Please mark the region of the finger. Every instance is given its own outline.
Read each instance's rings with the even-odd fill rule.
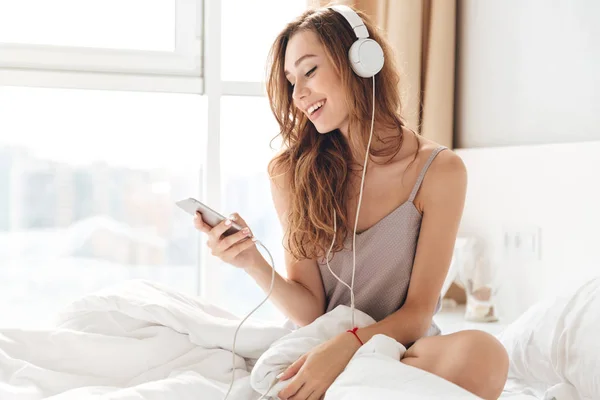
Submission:
[[[307,400],[320,400],[324,398],[324,396],[319,389],[316,389],[312,391],[312,392],[307,398]]]
[[[315,397],[311,397],[315,390],[314,389],[308,385],[308,383],[303,385],[297,393],[289,398],[291,400],[306,400],[310,398],[311,400]]]
[[[307,357],[306,353],[293,363],[285,370],[280,378],[280,381],[286,380],[296,375],[305,362]]]
[[[252,234],[252,230],[248,227],[248,225],[244,219],[237,213],[233,213],[229,215],[229,219],[231,219],[237,225],[242,228],[248,228],[250,229],[250,233]]]
[[[250,240],[246,240],[241,242],[234,245],[225,252],[222,254],[222,258],[225,259],[229,260],[234,258],[242,252],[247,249],[253,247],[251,246],[255,246],[255,239],[253,238]]]
[[[207,233],[210,231],[210,227],[206,224],[204,222],[199,212],[196,212],[196,215],[194,216],[194,220],[193,220],[195,228],[201,231],[202,232]]]
[[[230,229],[232,223],[232,219],[227,218],[226,219],[222,221],[210,230],[209,236],[211,241],[214,243],[218,242],[223,234],[224,233],[229,229]]]
[[[243,227],[247,227],[247,224],[243,218],[237,213],[233,213],[228,217],[233,221],[237,223],[237,224]]]
[[[240,231],[221,240],[215,250],[218,252],[224,252],[237,243],[251,235],[249,228],[246,227]]]
[[[292,398],[293,395],[294,397],[302,387],[304,384],[303,380],[297,378],[301,378],[302,377],[298,376],[291,381],[290,382],[287,387],[286,387],[278,393],[278,397],[281,399],[285,399],[286,400]]]

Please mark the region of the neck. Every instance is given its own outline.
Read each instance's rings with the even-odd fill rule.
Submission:
[[[396,139],[401,135],[403,135],[403,140],[402,149],[405,148],[405,140],[407,131],[406,129],[400,130],[395,128],[393,129],[382,127],[375,125],[370,147],[371,152],[375,152],[376,153],[394,145]],[[364,144],[361,140],[359,143],[348,141],[353,155],[354,162],[361,166],[364,164],[366,148],[369,138],[367,134]],[[390,155],[377,156],[373,155],[369,159],[378,162],[382,162],[388,159]],[[344,130],[340,129],[340,131],[348,140],[349,138],[347,129]],[[370,135],[370,129],[368,133]]]

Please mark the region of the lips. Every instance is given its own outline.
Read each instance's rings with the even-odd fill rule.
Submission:
[[[322,99],[315,102],[310,105],[304,110],[307,115],[310,119],[314,121],[321,113],[322,109],[323,109],[326,102],[326,99]]]
[[[316,112],[318,110],[325,104],[326,100],[321,100],[314,103],[309,107],[307,108],[307,112],[309,116],[310,116]]]

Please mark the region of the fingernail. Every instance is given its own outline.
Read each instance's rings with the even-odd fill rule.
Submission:
[[[245,227],[247,228],[242,229],[242,231],[244,234],[248,234],[250,232],[249,228]]]
[[[278,379],[279,379],[283,376],[285,372],[283,372],[279,374],[275,377]]]
[[[251,239],[254,243],[255,241],[256,243],[257,239],[256,237],[252,237]]]
[[[231,221],[230,219],[226,219],[225,221],[225,225],[228,226],[230,226],[232,222]]]
[[[232,213],[229,217],[229,219],[234,221],[236,220],[236,216],[233,214]]]

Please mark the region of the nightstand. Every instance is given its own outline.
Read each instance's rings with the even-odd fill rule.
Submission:
[[[433,320],[440,328],[443,334],[447,334],[465,330],[481,330],[489,333],[493,335],[499,334],[506,326],[501,320],[496,322],[478,322],[466,321],[464,317],[465,313],[465,305],[449,306],[444,305],[444,307],[434,316]]]

